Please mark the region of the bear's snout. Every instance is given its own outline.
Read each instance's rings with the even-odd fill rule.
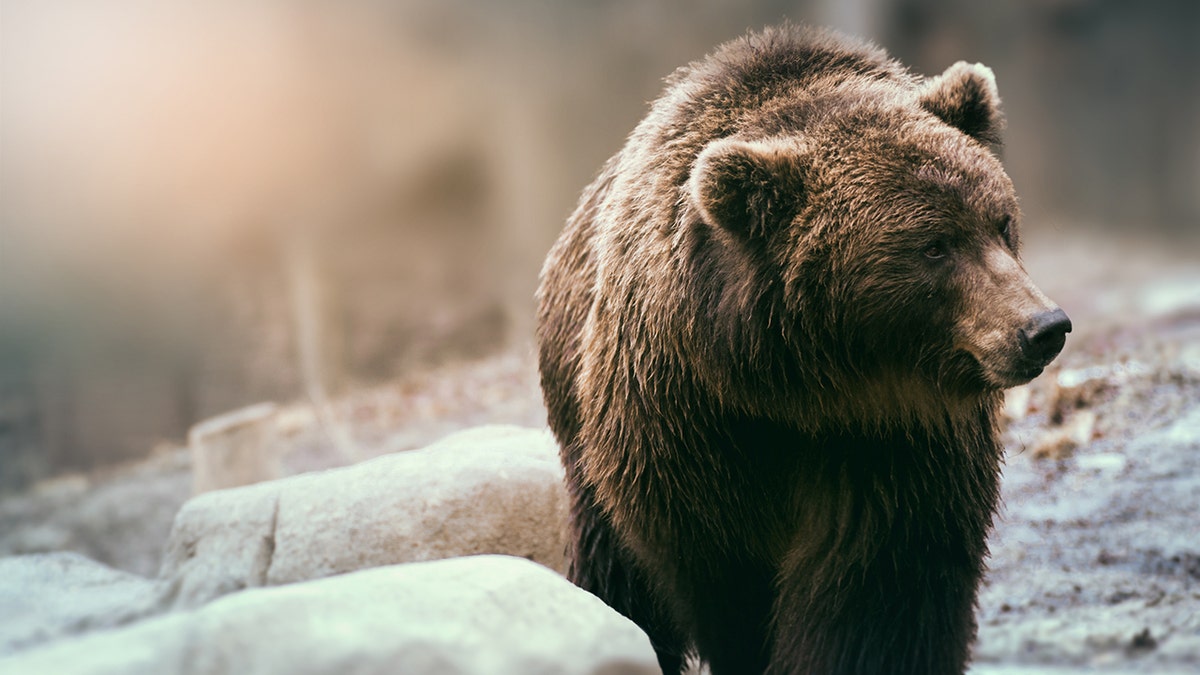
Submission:
[[[1060,353],[1065,343],[1065,337],[1072,329],[1071,320],[1060,307],[1052,310],[1039,313],[1027,325],[1019,330],[1019,340],[1022,354],[1026,360],[1039,367],[1045,367]]]
[[[986,252],[980,265],[973,269],[966,284],[969,290],[966,308],[956,327],[956,346],[972,355],[978,363],[988,385],[1004,388],[1024,384],[1041,374],[1045,367],[1056,358],[1065,346],[1066,334],[1072,330],[1072,324],[1066,313],[1036,286],[1011,252],[997,245]]]

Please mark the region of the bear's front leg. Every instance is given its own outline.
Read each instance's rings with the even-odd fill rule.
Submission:
[[[862,565],[846,561],[833,554],[816,559],[791,560],[785,565],[775,617],[775,639],[769,672],[773,675],[860,675],[882,673],[893,675],[951,675],[964,673],[975,632],[974,605],[979,576],[978,564],[961,555],[950,555],[932,548],[902,552],[885,549],[882,555]]]
[[[683,671],[687,646],[657,589],[652,586],[641,568],[634,561],[633,556],[620,541],[608,518],[596,504],[593,489],[578,481],[570,485],[571,504],[568,578],[579,587],[595,595],[643,629],[650,638],[664,675],[678,675]]]
[[[662,574],[662,578],[673,578],[674,596],[681,601],[682,613],[690,618],[692,624],[687,627],[699,656],[707,664],[712,675],[752,675],[765,672],[771,651],[770,638],[771,610],[774,598],[773,575],[769,566],[758,562],[722,560],[709,556],[702,558],[691,554],[697,548],[683,547],[677,559],[681,563],[677,569]]]

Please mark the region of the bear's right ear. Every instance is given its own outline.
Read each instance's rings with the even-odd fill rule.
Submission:
[[[785,141],[744,141],[727,138],[712,142],[700,153],[692,169],[689,186],[690,198],[704,220],[711,225],[718,226],[745,237],[762,236],[772,231],[783,222],[790,221],[803,205],[802,157],[798,145]]]
[[[1000,143],[1000,132],[1004,125],[994,74],[989,68],[981,64],[970,64],[961,61],[948,68],[943,74],[927,80],[920,93],[920,106],[951,126],[985,144],[996,145]]]

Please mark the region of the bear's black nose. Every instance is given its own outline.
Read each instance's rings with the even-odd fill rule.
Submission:
[[[1027,359],[1046,365],[1058,355],[1065,343],[1065,335],[1073,329],[1070,319],[1061,308],[1037,314],[1019,333],[1022,352]]]

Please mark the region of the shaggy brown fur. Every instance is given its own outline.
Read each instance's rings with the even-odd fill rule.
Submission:
[[[835,35],[784,27],[724,45],[707,59],[678,70],[651,111],[586,192],[546,264],[538,297],[541,382],[554,431],[561,445],[572,501],[571,579],[639,623],[650,635],[666,673],[677,673],[689,653],[698,653],[715,673],[955,673],[964,670],[975,628],[973,611],[997,489],[1000,454],[994,424],[1001,388],[1029,380],[1058,352],[1070,323],[1028,280],[1017,258],[1017,203],[1010,181],[990,149],[1001,123],[993,77],[985,67],[959,63],[929,81],[914,77],[880,50]]]

